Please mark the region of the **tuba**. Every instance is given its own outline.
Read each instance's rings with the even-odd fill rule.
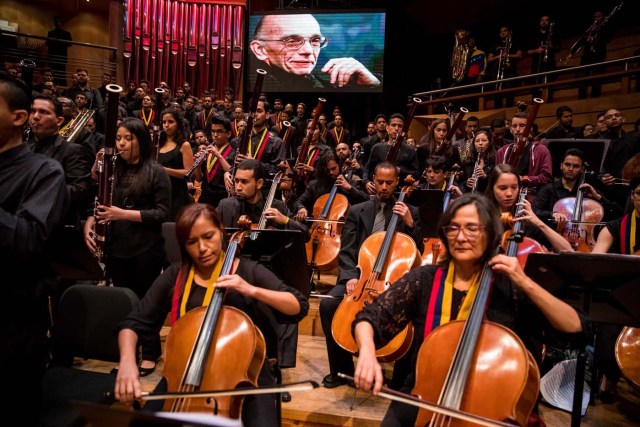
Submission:
[[[452,75],[453,80],[458,83],[464,79],[466,74],[468,56],[470,50],[467,43],[469,33],[465,30],[457,30],[455,33],[455,43],[451,61]]]

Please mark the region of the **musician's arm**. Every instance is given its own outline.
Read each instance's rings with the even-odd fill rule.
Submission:
[[[597,237],[597,241],[591,253],[598,254],[604,254],[608,253],[614,242],[614,239],[608,227],[604,227],[600,232]]]

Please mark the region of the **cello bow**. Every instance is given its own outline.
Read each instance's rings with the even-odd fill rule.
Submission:
[[[487,427],[513,427],[513,424],[498,421],[459,410],[454,409],[421,399],[413,395],[400,392],[384,386],[383,385],[381,390],[377,395],[384,398],[429,410],[436,413],[460,420]],[[338,376],[348,381],[348,383],[353,384],[354,377],[341,373],[337,373]]]

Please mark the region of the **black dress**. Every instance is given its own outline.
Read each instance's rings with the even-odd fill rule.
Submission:
[[[178,211],[185,205],[193,202],[188,190],[187,180],[184,178],[178,178],[170,175],[171,185],[171,206],[170,215],[168,220],[171,222],[175,221]],[[175,169],[184,169],[184,165],[181,150],[181,144],[177,144],[173,150],[165,153],[160,152],[158,155],[158,163],[168,168]]]

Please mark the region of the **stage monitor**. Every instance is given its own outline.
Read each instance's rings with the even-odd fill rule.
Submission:
[[[303,10],[295,9],[259,13],[250,16],[247,37],[248,68],[246,66],[246,92],[253,92],[258,68],[267,71],[262,84],[261,92],[342,92],[383,93],[383,79],[386,13],[380,10],[338,11]],[[367,70],[360,76],[353,75],[346,85],[331,83],[332,71],[338,71],[341,64],[343,70],[359,67],[358,63]]]

